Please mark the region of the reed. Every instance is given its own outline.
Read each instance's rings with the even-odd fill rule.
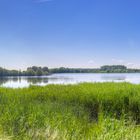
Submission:
[[[127,83],[81,83],[83,84],[71,85],[49,85],[44,87],[36,86],[31,86],[28,88],[16,89],[4,88],[0,88],[0,138],[19,140],[32,140],[30,139],[37,140],[58,140],[83,140],[94,140],[92,139],[99,140],[139,140],[140,138],[140,85],[135,85]]]

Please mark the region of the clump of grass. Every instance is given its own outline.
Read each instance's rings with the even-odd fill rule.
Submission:
[[[75,140],[95,139],[100,140],[100,139],[107,140],[127,140],[131,139],[138,140],[140,139],[140,85],[135,85],[127,83],[82,83],[84,84],[72,85],[49,85],[44,87],[34,86],[30,86],[29,88],[17,89],[4,88],[0,88],[0,134],[7,136],[11,139],[23,140],[24,139],[29,140],[33,139],[34,140],[39,139],[43,140],[47,139],[56,140],[70,139]]]

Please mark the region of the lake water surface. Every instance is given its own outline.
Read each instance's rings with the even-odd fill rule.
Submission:
[[[21,87],[19,88],[26,87],[27,87],[31,85],[37,85],[44,86],[50,84],[74,84],[84,82],[128,82],[136,84],[140,84],[140,74],[136,73],[132,74],[97,74],[90,74],[88,73],[76,74],[72,73],[74,74],[55,74],[47,76],[29,77],[6,77],[0,78],[0,86],[5,87],[9,87],[16,88]]]

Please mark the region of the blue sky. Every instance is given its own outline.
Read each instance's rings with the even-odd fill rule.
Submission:
[[[106,64],[123,64],[129,67],[135,67],[140,68],[140,54],[139,56],[140,48],[140,7],[139,9],[140,1],[138,0],[0,0],[0,66],[11,69],[24,69],[28,66],[36,65],[40,66],[57,67],[85,67],[94,68]]]

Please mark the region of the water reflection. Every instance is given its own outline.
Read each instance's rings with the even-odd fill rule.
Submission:
[[[29,77],[1,77],[0,80],[0,86],[7,87],[17,88],[20,87],[28,87],[30,85],[39,85],[43,86],[49,84],[73,84],[83,82],[118,82],[125,82],[136,83],[140,83],[140,74],[54,74],[52,75],[47,76]]]
[[[38,85],[44,83],[42,84],[47,84],[48,82],[48,78],[47,77],[41,78],[43,77],[1,77],[0,80],[0,86],[11,87],[25,87],[31,85]]]
[[[125,81],[126,77],[125,75],[103,75],[101,78],[104,80],[114,80],[112,81],[116,80],[120,80]]]
[[[26,81],[31,84],[47,83],[48,83],[48,78],[44,78],[34,77],[1,77],[0,80],[0,85],[2,85],[8,82],[15,82],[22,83],[24,79],[25,82]]]
[[[6,77],[1,77],[0,80],[0,85],[2,85],[8,81],[8,78]]]

